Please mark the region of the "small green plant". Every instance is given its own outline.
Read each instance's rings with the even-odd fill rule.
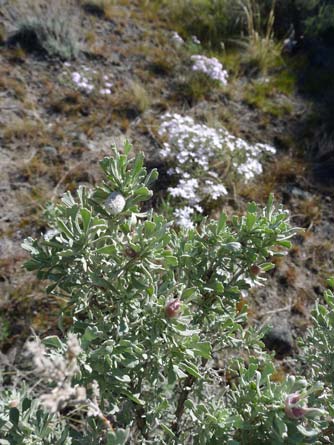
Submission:
[[[293,111],[293,107],[289,99],[282,94],[284,92],[292,88],[290,84],[280,83],[274,79],[263,78],[250,82],[245,88],[244,93],[244,99],[248,104],[261,110],[265,113],[274,116],[281,117],[289,114]],[[279,100],[277,100],[277,93],[281,93]]]
[[[186,77],[180,79],[176,86],[176,91],[177,99],[183,98],[181,99],[189,103],[189,104],[193,104],[207,97],[214,92],[221,88],[219,82],[213,80],[203,73],[190,71]]]
[[[58,0],[54,2],[31,0],[18,0],[14,3],[9,5],[4,8],[4,13],[11,23],[12,28],[12,32],[8,40],[8,45],[18,45],[28,52],[54,57],[58,57],[65,60],[76,58],[81,50],[81,37],[80,11],[74,1]]]
[[[41,240],[26,239],[24,246],[33,256],[26,264],[27,269],[35,271],[40,279],[48,279],[50,283],[47,290],[51,296],[61,295],[68,303],[63,315],[72,317],[73,324],[63,338],[47,337],[42,343],[37,339],[27,345],[33,361],[35,374],[46,383],[34,395],[40,414],[36,414],[38,425],[50,411],[45,431],[45,444],[57,430],[51,426],[55,421],[62,435],[53,439],[56,444],[68,444],[71,437],[74,444],[163,444],[168,445],[249,444],[249,438],[260,444],[285,444],[289,436],[296,438],[294,444],[305,444],[311,427],[315,437],[321,432],[323,410],[312,410],[314,418],[309,418],[305,405],[308,394],[318,387],[297,378],[289,378],[280,383],[270,381],[274,368],[272,361],[262,350],[261,333],[247,327],[247,308],[238,309],[237,303],[243,290],[247,290],[253,283],[264,283],[264,273],[274,267],[269,259],[277,255],[283,255],[295,231],[289,225],[287,213],[274,207],[272,197],[263,211],[252,202],[244,216],[234,216],[230,221],[224,213],[216,220],[204,219],[200,225],[191,229],[175,229],[173,222],[150,210],[144,213],[139,205],[153,195],[148,187],[157,177],[156,169],[147,174],[140,153],[133,159],[129,158],[131,146],[126,142],[123,155],[114,148],[111,156],[100,161],[106,180],[94,189],[79,188],[75,197],[67,192],[58,205],[48,208],[50,229]],[[40,445],[39,439],[30,435],[36,418],[30,413],[22,417],[28,424],[25,430],[21,428],[21,405],[10,404],[7,398],[0,411],[0,420],[5,427],[7,444],[18,445],[25,434],[33,445]],[[225,365],[223,374],[216,369],[214,358],[223,353]],[[11,436],[11,431],[20,432],[21,436]],[[84,427],[76,427],[75,419]]]

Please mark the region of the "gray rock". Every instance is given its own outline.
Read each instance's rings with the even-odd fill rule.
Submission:
[[[272,322],[272,328],[268,331],[263,339],[266,347],[271,351],[275,351],[277,358],[281,358],[292,353],[293,345],[293,340],[292,336],[291,331],[286,320],[282,320],[277,318],[275,322]]]
[[[56,149],[52,146],[46,146],[44,147],[43,148],[43,153],[45,157],[47,160],[52,161],[56,160],[58,156],[58,153]]]

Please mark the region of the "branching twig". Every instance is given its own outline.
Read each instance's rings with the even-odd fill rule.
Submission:
[[[175,413],[175,419],[173,422],[172,426],[172,430],[175,434],[178,437],[181,431],[180,429],[181,423],[181,419],[183,415],[184,411],[184,405],[186,400],[187,400],[190,393],[195,380],[195,377],[194,377],[190,375],[184,381],[180,395]]]
[[[186,379],[185,379],[183,383],[181,392],[178,400],[177,407],[175,413],[175,418],[172,424],[171,428],[177,438],[181,432],[181,421],[184,411],[185,403],[189,396],[193,388],[194,383],[196,379],[193,375],[188,375]],[[202,368],[205,367],[208,361],[207,359],[202,359]]]

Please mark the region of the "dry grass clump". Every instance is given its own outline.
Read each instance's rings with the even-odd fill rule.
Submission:
[[[132,96],[132,101],[134,105],[141,113],[145,111],[149,108],[150,104],[150,98],[148,93],[144,86],[140,83],[135,81],[131,81],[129,85],[129,92]]]
[[[2,90],[12,95],[16,98],[20,100],[24,99],[26,95],[26,88],[24,84],[20,81],[16,79],[9,77],[9,72],[3,72],[5,73],[1,73],[0,82],[0,91]]]
[[[20,174],[28,180],[31,185],[37,182],[43,177],[47,176],[47,177],[55,182],[58,180],[61,175],[61,171],[57,165],[50,165],[43,160],[39,155],[35,155],[26,163],[19,169]],[[57,169],[57,174],[55,174]]]
[[[282,44],[275,42],[274,37],[274,29],[275,15],[274,15],[276,0],[272,0],[271,8],[268,16],[265,21],[261,16],[260,2],[255,2],[251,0],[240,0],[240,5],[247,23],[247,36],[242,45],[245,50],[243,57],[244,62],[252,69],[265,73],[271,68],[281,64],[282,60],[281,58]],[[265,28],[264,33],[262,30],[263,26]]]
[[[306,165],[299,159],[294,158],[289,155],[283,155],[275,159],[275,161],[265,166],[264,172],[258,180],[246,187],[238,187],[237,194],[239,194],[248,200],[253,200],[257,202],[265,202],[268,198],[268,196],[276,190],[278,186],[285,183],[294,182],[299,178],[305,176]]]
[[[65,91],[65,93],[61,98],[57,95],[51,98],[49,103],[49,107],[52,112],[63,114],[67,116],[84,115],[89,114],[87,106],[88,106],[88,102],[87,97],[79,92],[75,91]]]
[[[43,138],[45,129],[42,123],[31,119],[23,119],[17,118],[6,125],[2,130],[2,136],[5,142],[16,141],[32,141],[36,142],[37,140]]]
[[[312,196],[304,200],[300,200],[298,204],[297,213],[295,216],[295,219],[298,218],[298,222],[302,227],[306,227],[309,229],[315,225],[319,224],[322,219],[322,212],[321,203],[318,196]]]
[[[110,103],[113,109],[113,111],[121,115],[121,117],[125,117],[129,119],[134,119],[140,114],[146,111],[149,107],[151,102],[148,93],[143,85],[137,81],[131,80],[128,84],[121,88],[119,93],[115,94],[110,97]]]
[[[29,274],[17,271],[15,277],[15,283],[5,282],[2,287],[2,302],[0,308],[0,346],[2,351],[6,350],[11,347],[16,342],[24,341],[31,333],[31,329],[38,333],[56,332],[58,315],[62,305],[60,301],[52,301],[45,295],[45,287]],[[16,265],[22,267],[20,260]],[[5,319],[8,323],[2,324]]]
[[[175,68],[175,56],[177,55],[171,53],[170,50],[165,49],[161,48],[155,48],[154,51],[150,50],[149,62],[148,69],[154,74],[163,76],[171,74]]]
[[[4,25],[1,22],[0,25],[0,45],[4,44],[6,40],[6,33]]]
[[[191,105],[193,105],[197,102],[204,99],[209,97],[211,92],[219,90],[219,87],[216,82],[211,79],[203,73],[195,72],[190,71],[190,75],[180,77],[178,81],[175,85],[175,95],[174,99],[184,101]]]
[[[266,78],[262,78],[246,84],[243,93],[243,98],[246,103],[252,107],[260,110],[264,113],[276,117],[281,117],[289,115],[293,112],[293,105],[286,95],[280,91],[280,88],[276,87],[275,82]]]
[[[54,57],[58,57],[62,59],[72,59],[77,57],[81,48],[81,30],[80,9],[76,4],[76,0],[58,0],[54,1],[42,0],[16,0],[5,5],[4,10],[4,14],[7,20],[10,24],[10,36],[7,42],[9,46],[19,46],[28,52],[40,55]]]

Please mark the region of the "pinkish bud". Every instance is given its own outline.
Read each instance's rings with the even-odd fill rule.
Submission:
[[[165,309],[165,313],[167,318],[174,318],[178,316],[180,311],[181,303],[179,299],[175,299],[175,300],[170,301],[166,304]]]
[[[303,418],[308,411],[308,409],[305,405],[303,406],[297,405],[297,404],[301,399],[301,395],[298,393],[293,393],[288,395],[285,401],[285,412],[288,417],[292,419],[298,419]]]
[[[18,406],[19,402],[19,401],[14,399],[14,400],[9,401],[9,407],[12,408],[16,408]]]
[[[262,269],[258,266],[254,264],[254,265],[251,266],[249,270],[251,274],[251,275],[256,276],[260,274],[261,270]]]

